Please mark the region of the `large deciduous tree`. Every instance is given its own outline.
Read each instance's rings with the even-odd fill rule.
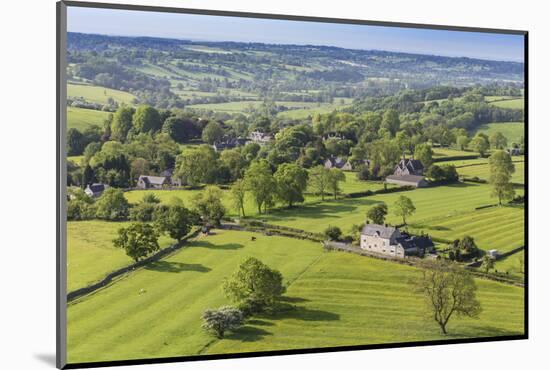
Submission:
[[[296,164],[292,163],[284,163],[278,167],[276,172],[273,174],[277,185],[277,195],[280,200],[284,202],[290,207],[295,203],[304,201],[303,193],[307,187],[308,173],[307,171]]]
[[[231,187],[230,192],[233,205],[239,215],[242,215],[242,217],[246,217],[245,212],[245,201],[247,190],[246,182],[242,179],[238,179],[240,180],[235,181]]]
[[[511,159],[511,156],[506,151],[498,150],[493,153],[489,159],[490,172],[489,183],[493,186],[492,196],[493,196],[498,198],[498,204],[501,205],[503,200],[511,199],[515,196],[515,191],[512,183],[511,182],[512,175],[515,171],[515,167]]]
[[[447,324],[453,315],[474,318],[478,318],[481,311],[481,306],[476,296],[477,287],[473,278],[468,272],[456,264],[439,260],[437,261],[424,261],[421,271],[421,276],[415,280],[415,285],[416,291],[424,296],[426,304],[427,314],[435,320],[439,326],[443,334],[447,334]]]
[[[111,124],[111,132],[110,139],[121,142],[125,142],[129,131],[132,129],[133,121],[133,116],[135,112],[132,107],[122,106],[118,108],[113,117],[113,120]]]
[[[315,194],[320,195],[323,201],[325,193],[328,189],[329,185],[329,170],[322,165],[319,165],[312,168],[309,173],[309,186],[311,187]]]
[[[374,206],[369,209],[366,214],[367,219],[371,220],[373,223],[381,225],[384,224],[386,215],[388,214],[388,209],[386,204],[385,203],[381,203],[379,204]]]
[[[158,111],[154,108],[150,106],[146,105],[140,105],[136,110],[133,116],[133,127],[137,133],[143,133],[156,132],[160,130],[162,124],[160,115]]]
[[[162,211],[157,213],[157,216],[155,220],[159,230],[168,234],[171,238],[175,239],[179,242],[190,232],[194,221],[196,218],[191,211],[184,207],[179,205],[174,205],[168,207]]]
[[[205,310],[202,316],[203,323],[202,328],[207,331],[213,333],[217,338],[222,339],[226,331],[234,330],[241,326],[244,320],[244,316],[241,310],[230,306],[223,306],[216,310],[210,309]]]
[[[333,195],[334,199],[336,199],[341,190],[340,187],[340,183],[346,181],[345,173],[341,170],[336,168],[331,168],[328,173],[328,188],[331,192]]]
[[[96,218],[114,221],[126,220],[128,216],[130,206],[122,191],[114,188],[107,188],[96,202]]]
[[[262,214],[262,206],[265,213],[267,210],[273,204],[273,200],[276,194],[276,182],[273,177],[271,169],[267,161],[263,160],[259,160],[252,163],[246,172],[244,177],[246,185],[254,199],[258,209],[258,213]]]
[[[406,224],[406,219],[407,217],[412,215],[416,210],[416,209],[411,199],[405,196],[402,195],[398,197],[398,198],[394,204],[395,209],[394,210],[395,215],[401,217],[402,217],[403,224],[407,225]]]
[[[127,227],[118,230],[118,237],[112,241],[115,247],[124,249],[127,255],[137,262],[137,261],[148,256],[159,249],[158,238],[158,231],[151,225],[143,223],[134,223]]]
[[[211,145],[223,138],[224,132],[224,131],[220,124],[214,121],[210,121],[204,128],[202,132],[202,140],[207,143]]]
[[[208,186],[202,191],[196,194],[191,200],[194,210],[202,219],[204,223],[214,225],[219,225],[226,211],[222,201],[223,195],[222,190],[216,186]]]

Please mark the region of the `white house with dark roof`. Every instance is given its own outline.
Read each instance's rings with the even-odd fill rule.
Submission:
[[[84,191],[87,195],[93,198],[96,198],[102,195],[102,194],[109,186],[105,184],[99,183],[94,183],[92,184],[88,184]]]
[[[423,255],[427,253],[433,253],[435,250],[434,244],[430,238],[426,236],[411,236],[407,233],[401,232],[398,228],[385,225],[371,224],[367,223],[363,228],[361,232],[360,243],[360,248],[367,251],[387,255],[392,257],[403,258],[412,255]]]

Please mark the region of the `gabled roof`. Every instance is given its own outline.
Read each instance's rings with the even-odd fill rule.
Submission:
[[[338,168],[342,168],[346,163],[347,162],[343,159],[345,158],[337,157],[330,157],[326,160],[329,161],[332,166]]]
[[[410,175],[390,175],[386,177],[386,180],[390,179],[391,180],[396,180],[419,184],[418,183],[423,180],[424,180],[424,176]]]
[[[173,176],[174,170],[174,168],[170,168],[165,170],[160,173],[160,177],[169,177]]]
[[[163,176],[149,176],[141,175],[139,178],[139,180],[141,180],[147,183],[155,185],[162,185],[166,183],[167,182],[167,178]]]
[[[425,169],[421,161],[417,159],[401,159],[401,160],[398,165],[399,168],[403,169],[408,168],[411,172],[418,171]]]
[[[372,236],[376,235],[382,238],[388,239],[391,238],[393,234],[400,231],[396,228],[391,226],[387,226],[376,224],[366,224],[363,228],[361,232],[362,235],[367,235]]]
[[[430,248],[435,247],[431,239],[427,237],[423,236],[411,236],[404,234],[403,236],[396,239],[397,243],[401,245],[405,250],[415,248],[423,249],[426,248]]]

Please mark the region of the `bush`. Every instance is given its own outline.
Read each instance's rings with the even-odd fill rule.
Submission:
[[[68,202],[67,213],[67,220],[88,220],[94,218],[96,210],[93,204],[91,204],[79,199],[75,199]]]
[[[230,330],[234,330],[241,326],[244,320],[244,316],[241,310],[230,306],[225,306],[215,310],[209,309],[205,310],[202,316],[203,322],[202,327],[207,331],[215,334],[217,338],[223,338],[226,331]]]
[[[341,229],[335,226],[329,226],[326,230],[325,228],[324,234],[327,239],[334,241],[338,240],[342,234],[342,233]]]
[[[114,188],[107,188],[96,203],[96,218],[114,221],[126,220],[129,214],[129,210],[130,206],[122,191]]]
[[[153,220],[153,216],[156,206],[154,203],[147,203],[143,202],[136,205],[131,208],[129,212],[129,219],[134,221],[149,222]]]

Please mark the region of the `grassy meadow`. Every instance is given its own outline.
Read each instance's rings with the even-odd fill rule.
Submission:
[[[478,177],[480,179],[489,180],[490,174],[490,168],[488,158],[479,158],[477,159],[459,160],[439,162],[438,165],[454,165],[456,168],[459,175],[468,178]],[[515,167],[515,171],[512,175],[512,182],[519,184],[524,184],[525,181],[524,176],[524,156],[513,156],[512,160]]]
[[[329,200],[288,210],[273,210],[270,214],[262,215],[262,219],[270,223],[297,228],[313,232],[323,232],[328,225],[340,227],[344,233],[348,233],[352,225],[365,223],[367,209],[381,202],[387,203],[389,210],[387,222],[391,224],[402,224],[401,218],[393,214],[393,205],[400,195],[404,195],[412,199],[417,211],[407,219],[409,230],[418,232],[423,231],[433,236],[448,239],[455,239],[467,234],[473,236],[480,248],[507,250],[523,245],[523,208],[509,206],[495,207],[477,211],[475,208],[496,203],[496,199],[491,197],[491,186],[484,184],[460,183],[451,185],[418,189],[411,191],[388,194],[384,194],[352,199]],[[517,193],[522,194],[521,188]]]
[[[502,123],[492,123],[483,125],[476,131],[484,133],[490,137],[493,133],[497,132],[501,132],[507,139],[509,147],[513,143],[519,144],[522,138],[525,134],[525,127],[524,122],[504,122]]]
[[[496,261],[494,266],[493,271],[504,272],[515,276],[524,277],[524,275],[522,271],[523,269],[525,254],[524,250],[518,252],[506,257]]]
[[[119,228],[127,226],[131,222],[111,222],[94,220],[92,221],[71,221],[67,222],[67,240],[68,282],[67,291],[69,292],[79,288],[84,287],[100,280],[107,274],[117,269],[133,263],[132,259],[127,256],[124,250],[113,247],[112,240],[117,237],[117,232]],[[175,241],[166,236],[162,236],[159,240],[159,245],[162,247],[168,246]]]
[[[68,128],[75,128],[82,131],[92,125],[96,125],[103,128],[103,122],[108,118],[109,112],[100,111],[96,110],[71,107],[67,107],[67,124]]]
[[[516,109],[524,109],[524,98],[518,98],[514,99],[508,99],[493,101],[490,104],[503,108]]]
[[[479,320],[451,318],[448,337],[441,335],[436,324],[423,316],[424,300],[412,292],[408,282],[418,274],[415,268],[375,259],[337,252],[323,252],[321,245],[313,242],[244,232],[215,230],[215,235],[199,238],[172,256],[138,270],[104,289],[71,303],[68,308],[68,362],[98,361],[237,352],[399,342],[407,341],[523,334],[523,288],[478,279],[478,293],[483,309]],[[229,303],[220,287],[224,278],[230,275],[244,259],[251,256],[259,258],[268,265],[281,271],[288,289],[285,298],[286,307],[273,316],[255,316],[239,329],[222,340],[216,339],[202,331],[200,317],[205,308],[215,308]]]
[[[133,94],[123,91],[111,89],[105,87],[81,84],[77,84],[67,83],[67,96],[70,98],[83,98],[87,101],[95,103],[104,104],[108,103],[108,98],[112,98],[115,102],[131,105],[133,104],[135,97]]]

